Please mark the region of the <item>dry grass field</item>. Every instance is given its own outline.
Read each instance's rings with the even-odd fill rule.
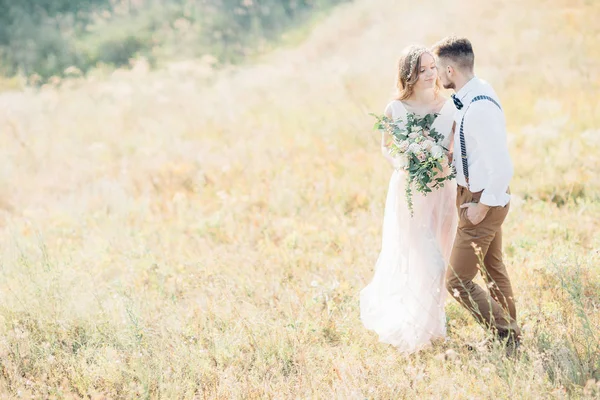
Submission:
[[[521,399],[600,398],[600,2],[594,0],[450,1],[360,0],[333,10],[300,44],[271,53],[256,63],[234,70],[212,71],[209,60],[177,63],[155,72],[139,61],[133,70],[75,78],[39,89],[0,93],[0,398],[325,399]],[[357,294],[370,280],[379,250],[384,201],[391,170],[381,155],[369,112],[380,112],[393,94],[396,59],[406,44],[431,44],[449,33],[471,37],[476,52],[477,74],[495,86],[507,113],[511,152],[516,168],[512,207],[505,228],[505,252],[516,293],[524,338],[523,351],[517,359],[506,359],[499,350],[469,353],[464,344],[484,337],[484,332],[455,301],[448,299],[449,340],[406,358],[361,327]]]

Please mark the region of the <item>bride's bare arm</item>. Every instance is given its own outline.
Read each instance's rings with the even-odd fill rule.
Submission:
[[[396,163],[395,158],[390,155],[389,151],[389,147],[393,140],[392,136],[387,132],[383,132],[381,142],[381,150],[383,155],[390,163],[395,169]],[[388,105],[385,110],[385,114],[388,118],[392,118],[391,105]]]

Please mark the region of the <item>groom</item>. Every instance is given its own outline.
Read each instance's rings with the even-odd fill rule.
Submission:
[[[470,311],[481,324],[493,331],[498,339],[505,340],[512,344],[519,344],[520,331],[516,319],[516,309],[510,280],[502,258],[502,226],[509,209],[510,199],[509,182],[513,174],[513,167],[508,151],[504,113],[497,95],[491,86],[474,75],[474,53],[470,42],[466,38],[448,37],[437,43],[433,48],[438,64],[439,75],[443,86],[456,92],[452,97],[458,110],[455,116],[454,157],[458,183],[457,204],[459,215],[459,224],[446,277],[446,286],[451,295]],[[490,291],[483,289],[473,281],[480,270]]]

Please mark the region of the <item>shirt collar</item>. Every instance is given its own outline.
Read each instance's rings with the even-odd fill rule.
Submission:
[[[468,93],[477,85],[478,81],[477,77],[475,76],[464,85],[456,94],[457,97],[461,100],[463,100]]]

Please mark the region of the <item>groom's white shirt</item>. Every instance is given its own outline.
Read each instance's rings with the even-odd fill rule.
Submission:
[[[470,105],[471,101],[475,96],[484,95],[491,97],[500,104],[498,97],[492,87],[486,82],[474,76],[456,95],[463,102],[464,107],[455,114],[456,128],[454,139],[454,161],[457,173],[456,181],[460,186],[468,187],[463,172],[460,151],[460,125],[463,117],[467,111],[464,123],[464,132],[469,170],[469,188],[471,192],[483,191],[479,202],[489,206],[505,206],[510,200],[510,195],[506,193],[513,174],[513,165],[508,150],[505,118],[503,112],[493,102],[486,100],[478,101]]]

